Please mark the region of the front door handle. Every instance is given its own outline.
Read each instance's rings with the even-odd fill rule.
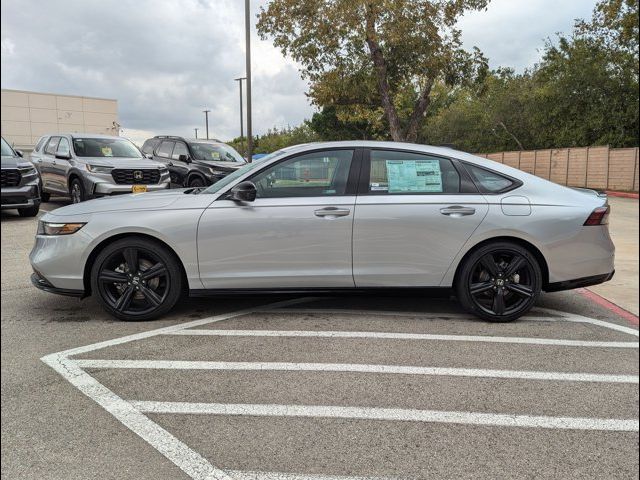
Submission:
[[[316,210],[314,212],[315,216],[320,217],[325,217],[334,218],[338,217],[347,216],[351,213],[349,209],[343,209],[335,207],[327,207],[322,209]]]
[[[440,209],[441,214],[456,218],[475,214],[475,208],[469,207],[465,207],[457,205]]]

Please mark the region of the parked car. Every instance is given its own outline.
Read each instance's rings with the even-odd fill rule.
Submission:
[[[42,217],[30,259],[34,270],[33,283],[43,290],[82,297],[93,293],[108,312],[123,320],[145,320],[168,313],[185,289],[193,296],[234,292],[279,291],[289,292],[367,290],[437,287],[452,288],[463,306],[485,320],[500,322],[512,321],[530,310],[540,293],[603,283],[614,274],[614,246],[608,233],[608,197],[591,190],[567,188],[507,166],[452,149],[402,143],[353,141],[312,144],[275,153],[266,161],[248,164],[204,190],[177,190],[62,207]]]
[[[31,156],[42,178],[42,198],[46,203],[52,195],[70,196],[74,204],[91,198],[119,194],[162,190],[169,188],[169,173],[166,167],[162,164],[146,158],[135,145],[126,138],[102,135],[73,133],[47,135],[40,138]]]
[[[143,145],[142,151],[153,159],[164,163],[170,171],[172,186],[179,188],[184,187],[204,187],[212,184],[246,164],[245,160],[232,147],[217,140],[189,139],[177,136],[157,136],[147,140]]]
[[[21,217],[32,217],[37,215],[39,211],[40,201],[40,178],[36,169],[32,163],[24,159],[21,151],[13,149],[2,136],[1,141],[1,209],[16,209]]]

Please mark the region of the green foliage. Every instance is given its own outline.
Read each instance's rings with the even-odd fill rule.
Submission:
[[[265,134],[254,137],[254,146],[253,153],[269,153],[288,146],[319,141],[321,139],[317,133],[311,129],[307,121],[301,125],[296,127],[288,127],[280,129],[276,128],[271,129]],[[233,147],[242,155],[246,156],[246,138],[237,137],[227,143]]]

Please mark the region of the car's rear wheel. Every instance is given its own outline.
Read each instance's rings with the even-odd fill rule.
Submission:
[[[169,311],[179,299],[182,289],[182,275],[177,259],[168,249],[158,242],[141,238],[123,238],[106,247],[96,258],[91,273],[91,284],[92,290],[106,311],[120,319],[129,321],[148,320],[159,317]]]
[[[483,319],[493,322],[507,322],[515,320],[529,311],[539,295],[542,285],[542,274],[538,260],[525,248],[512,242],[497,242],[482,246],[467,257],[457,277],[456,292],[459,300],[465,309]]]
[[[80,179],[74,178],[71,182],[69,189],[70,191],[70,196],[73,204],[78,203],[86,200],[86,196],[84,188]]]

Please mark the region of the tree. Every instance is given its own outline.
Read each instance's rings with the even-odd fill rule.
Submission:
[[[303,77],[310,81],[309,95],[316,106],[335,106],[337,119],[342,122],[366,121],[375,127],[383,124],[394,141],[415,141],[429,107],[432,89],[437,80],[452,85],[459,84],[482,75],[486,70],[487,61],[476,48],[472,54],[461,48],[460,32],[454,27],[458,19],[465,11],[485,9],[489,0],[310,0],[303,2],[296,0],[274,0],[259,13],[258,31],[262,38],[273,37],[275,45],[301,65]]]

